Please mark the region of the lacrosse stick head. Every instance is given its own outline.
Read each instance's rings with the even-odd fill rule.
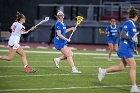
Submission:
[[[134,50],[135,55],[138,55],[138,50]]]
[[[78,25],[82,22],[84,18],[81,16],[77,16],[76,19],[77,17],[77,22],[76,22]]]
[[[45,17],[45,20],[48,21],[49,19],[49,17]]]
[[[49,17],[44,17],[46,18],[39,23],[41,24],[48,21],[49,19]]]
[[[102,34],[105,32],[100,28],[99,29],[99,33]]]

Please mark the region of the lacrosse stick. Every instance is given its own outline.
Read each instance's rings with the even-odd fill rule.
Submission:
[[[134,45],[135,49],[134,47],[134,52],[137,56],[138,55],[138,51],[137,47],[138,41],[138,36],[136,36],[140,33],[138,32],[137,32],[134,37],[135,39]]]
[[[33,27],[35,27],[35,28],[40,25],[48,21],[49,19],[49,17],[45,17],[45,19],[41,21]],[[32,30],[30,29],[28,30],[26,31],[28,32]]]
[[[84,18],[82,16],[78,16],[76,17],[77,19],[75,28],[77,28],[78,25],[82,22]],[[70,40],[74,32],[74,30],[73,30],[69,38]]]
[[[105,34],[106,32],[100,28],[99,29],[99,33],[101,34]]]

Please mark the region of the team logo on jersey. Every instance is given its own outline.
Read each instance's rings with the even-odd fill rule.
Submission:
[[[59,37],[58,36],[55,38],[59,40]]]
[[[111,32],[117,32],[117,30],[111,30]]]
[[[138,31],[134,28],[133,27],[133,32],[137,32]]]
[[[66,27],[63,27],[63,29],[66,29]]]
[[[123,41],[125,42],[123,43],[128,44],[126,40]]]
[[[127,27],[125,24],[124,28],[126,29]]]
[[[57,29],[60,29],[60,26],[57,26]]]

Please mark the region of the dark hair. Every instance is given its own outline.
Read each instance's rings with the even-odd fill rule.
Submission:
[[[129,18],[136,18],[134,17],[138,16],[138,10],[136,9],[132,6],[132,8],[131,6],[128,12],[129,14]]]
[[[21,13],[17,11],[17,16],[16,14],[17,18],[16,16],[16,21],[20,21],[22,19],[26,19],[24,15]]]

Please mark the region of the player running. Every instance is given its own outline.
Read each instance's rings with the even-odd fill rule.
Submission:
[[[138,19],[138,11],[133,7],[131,7],[129,11],[129,20],[128,20],[124,23],[122,27],[121,38],[119,48],[117,52],[119,58],[121,58],[120,63],[118,66],[112,66],[108,68],[105,69],[99,68],[98,78],[100,82],[101,81],[102,81],[107,72],[108,73],[115,72],[124,70],[125,69],[127,64],[131,65],[130,66],[130,78],[132,86],[130,92],[140,92],[140,89],[137,87],[136,82],[136,62],[133,56],[132,50],[133,52],[134,48],[134,43],[137,42],[138,42],[137,35],[138,34],[135,23]]]
[[[0,59],[9,61],[13,60],[14,57],[17,52],[21,57],[22,59],[22,64],[24,65],[25,71],[25,72],[29,73],[36,72],[30,68],[27,62],[26,54],[25,53],[23,49],[20,45],[19,43],[20,41],[21,34],[25,34],[29,32],[30,31],[25,31],[25,27],[22,25],[24,24],[26,19],[24,15],[18,12],[17,11],[17,15],[16,22],[13,23],[11,27],[11,35],[9,39],[8,46],[9,44],[9,55],[7,56],[0,56]],[[34,25],[31,29],[32,30],[36,29],[35,28]]]
[[[66,33],[73,30],[77,30],[73,27],[66,29],[66,26],[64,22],[64,14],[63,12],[59,10],[57,14],[58,21],[56,22],[55,27],[55,32],[54,45],[57,50],[61,51],[62,55],[63,54],[62,56],[58,58],[54,58],[54,62],[57,68],[58,67],[59,69],[59,64],[60,60],[65,59],[67,59],[68,64],[69,64],[72,69],[72,73],[81,73],[80,70],[79,72],[73,61],[73,57],[71,56],[73,56],[73,52],[72,52],[70,47],[66,46],[68,45],[68,41],[69,43],[70,41],[71,40],[66,38]]]
[[[116,52],[118,49],[118,38],[119,32],[119,28],[116,24],[116,20],[115,19],[111,19],[111,24],[107,27],[105,31],[103,31],[100,29],[99,28],[100,33],[108,34],[107,35],[107,40],[109,48],[109,56],[108,61],[112,61],[111,56],[113,50]]]

